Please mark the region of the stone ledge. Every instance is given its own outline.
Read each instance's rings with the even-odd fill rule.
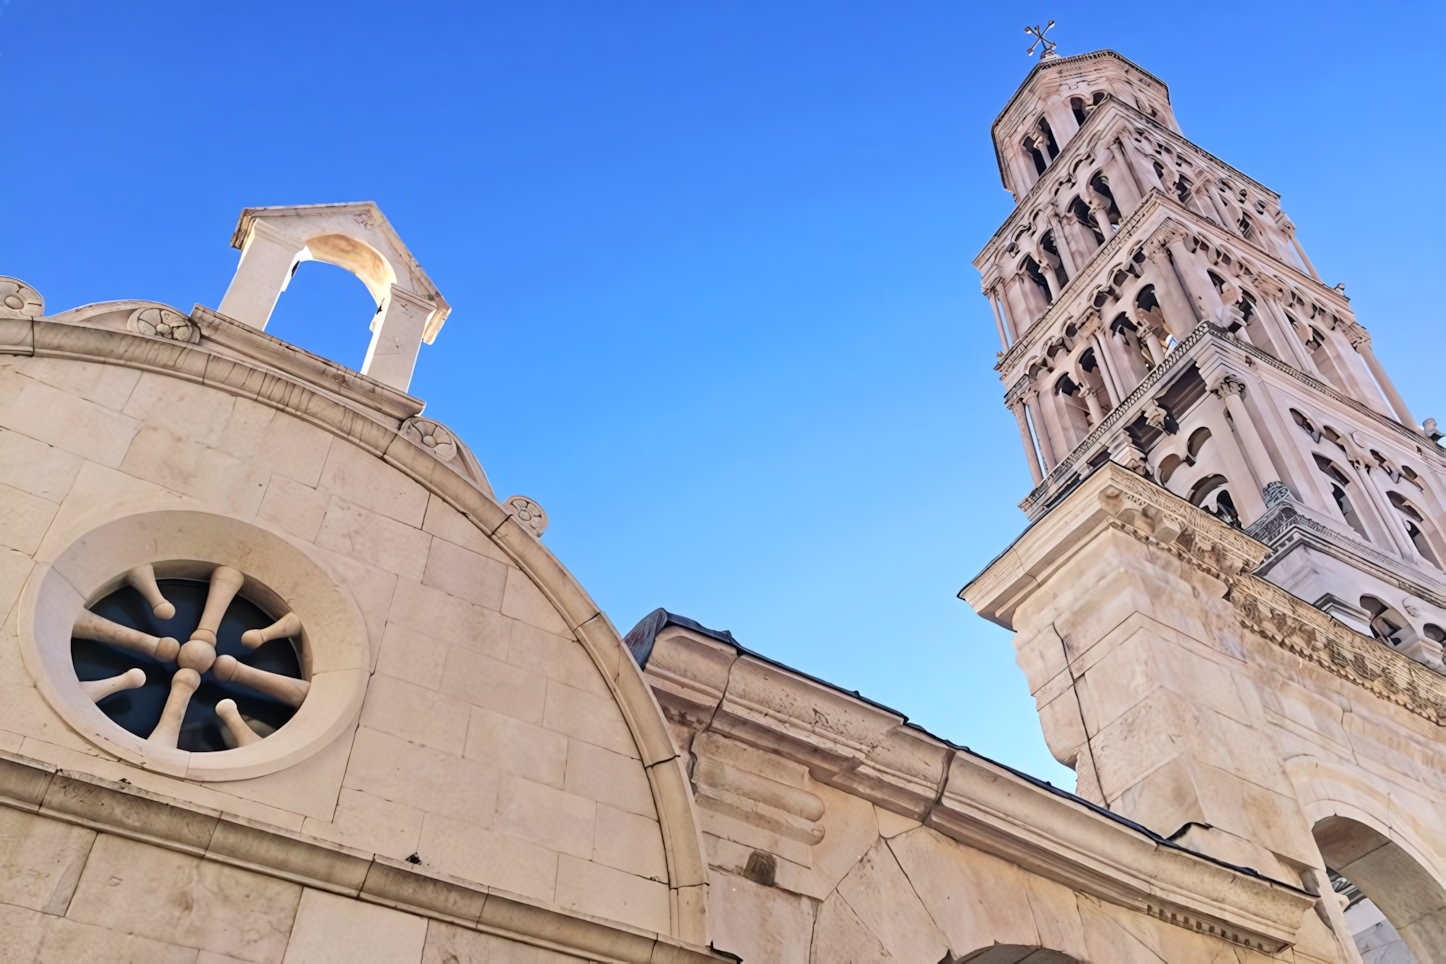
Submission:
[[[716,964],[735,961],[732,957],[679,942],[666,936],[540,904],[523,897],[465,881],[423,871],[403,861],[356,850],[78,772],[63,770],[16,754],[0,751],[0,805],[316,888],[552,950],[612,964]]]
[[[1143,827],[914,727],[903,715],[727,643],[671,623],[657,633],[645,673],[673,725],[698,733],[716,732],[807,767],[813,779],[920,822],[965,845],[994,854],[1081,892],[1194,929],[1201,927],[1272,954],[1292,942],[1304,914],[1316,898],[1295,887],[1184,849]],[[1218,557],[1224,564],[1244,565],[1258,544],[1225,526]]]

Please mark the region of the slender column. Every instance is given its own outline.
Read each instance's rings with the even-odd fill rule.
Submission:
[[[1151,358],[1153,366],[1159,366],[1164,359],[1166,352],[1160,340],[1153,321],[1149,314],[1140,309],[1136,309],[1132,312],[1132,316]]]
[[[1002,281],[992,286],[991,291],[1003,320],[1006,335],[1011,344],[1016,341],[1021,333],[1021,328],[1015,323],[1007,297],[1007,287],[1001,295],[1001,288],[1005,287]]]
[[[1374,354],[1368,336],[1353,342],[1356,351],[1363,357],[1371,374],[1387,399],[1400,422],[1409,428],[1419,431],[1420,428],[1384,368]]]
[[[1002,346],[1004,351],[1008,351],[1010,344],[1007,336],[998,301],[995,291],[991,288],[986,294],[991,306]]]
[[[1119,165],[1126,173],[1135,189],[1137,200],[1137,204],[1142,202],[1150,187],[1141,177],[1135,161],[1137,154],[1118,137],[1111,146],[1112,153],[1116,155]]]
[[[1293,223],[1287,221],[1282,227],[1290,241],[1296,253],[1310,274],[1315,280],[1324,283],[1299,241]]]
[[[1141,197],[1137,186],[1116,155],[1113,146],[1106,149],[1106,156],[1102,158],[1101,169],[1120,209],[1122,217],[1126,217],[1138,207]]]
[[[1072,279],[1078,274],[1079,266],[1066,236],[1060,218],[1049,214],[1048,219],[1054,237],[1061,261],[1068,275]]]
[[[1219,462],[1216,466],[1231,482],[1230,490],[1237,501],[1236,508],[1241,513],[1243,522],[1252,521],[1265,513],[1265,504],[1261,490],[1253,485],[1255,475],[1243,450],[1240,433],[1231,429],[1231,418],[1227,417],[1227,404],[1223,398],[1212,400],[1214,404],[1204,410],[1204,422],[1218,441],[1212,460],[1218,458]]]
[[[1279,480],[1278,472],[1256,429],[1254,422],[1244,404],[1245,385],[1237,376],[1226,374],[1212,390],[1222,398],[1233,423],[1246,457],[1247,464],[1255,478],[1256,486],[1253,494],[1256,500],[1260,499],[1264,487],[1270,482]]]
[[[1405,530],[1400,516],[1394,511],[1375,471],[1368,465],[1362,464],[1357,467],[1357,475],[1364,480],[1363,484],[1369,491],[1373,512],[1379,519],[1388,539],[1398,554],[1408,561],[1414,561],[1419,555]]]
[[[1048,434],[1047,427],[1042,424],[1042,411],[1039,396],[1037,389],[1031,391],[1025,400],[1025,411],[1033,427],[1041,458],[1043,471],[1048,472],[1056,463],[1053,451]]]
[[[1034,413],[1042,418],[1036,418],[1035,426],[1041,428],[1039,435],[1043,448],[1049,449],[1046,458],[1051,470],[1060,463],[1068,453],[1059,424],[1052,396],[1052,390],[1047,390],[1036,393]]]
[[[1013,323],[1013,333],[1016,340],[1024,335],[1032,322],[1032,314],[1029,307],[1026,293],[1020,288],[1021,284],[1032,284],[1032,282],[1022,279],[1022,275],[1017,275],[1004,282],[1004,303],[1007,315]]]
[[[1051,442],[1057,457],[1057,462],[1062,462],[1073,449],[1074,445],[1066,432],[1064,420],[1061,416],[1059,395],[1051,384],[1041,395],[1041,401],[1044,411],[1046,426],[1051,436]]]
[[[1037,487],[1043,480],[1043,473],[1035,447],[1025,411],[1023,399],[1009,406],[1015,415],[1019,428],[1024,449],[1034,483]]]
[[[1105,414],[1099,402],[1096,390],[1085,384],[1080,384],[1080,393],[1084,396],[1090,419],[1091,427],[1099,425]]]
[[[1109,343],[1111,339],[1098,331],[1090,337],[1095,350],[1097,363],[1101,370],[1101,374],[1112,408],[1118,406],[1125,393],[1121,390],[1114,371],[1115,363]]]
[[[1170,239],[1167,243],[1177,273],[1194,313],[1194,322],[1208,318],[1217,318],[1223,305],[1213,285],[1193,254],[1186,249],[1184,236],[1177,236]]]

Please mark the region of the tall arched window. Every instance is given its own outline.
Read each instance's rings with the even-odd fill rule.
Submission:
[[[1311,421],[1308,417],[1296,409],[1292,408],[1290,412],[1293,421],[1307,434],[1311,437],[1313,441],[1318,442],[1322,441],[1322,435],[1320,431]]]
[[[1313,457],[1318,467],[1331,481],[1331,494],[1343,518],[1362,539],[1370,541],[1363,523],[1356,512],[1346,491],[1350,481],[1346,473],[1328,459],[1315,453]]]
[[[1189,497],[1189,501],[1231,525],[1239,527],[1240,523],[1239,514],[1226,487],[1228,483],[1225,476],[1216,474],[1201,479],[1193,488]]]
[[[1097,245],[1103,245],[1106,237],[1099,224],[1097,219],[1088,206],[1081,198],[1075,197],[1070,203],[1067,209],[1069,214],[1077,221],[1091,232],[1095,239]]]
[[[1412,544],[1420,555],[1434,566],[1441,569],[1441,564],[1424,531],[1431,527],[1421,512],[1407,500],[1397,492],[1391,491],[1387,493],[1389,501],[1399,514]]]

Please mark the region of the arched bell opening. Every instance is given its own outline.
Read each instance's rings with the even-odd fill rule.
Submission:
[[[1389,960],[1396,964],[1446,964],[1446,888],[1400,844],[1357,820],[1332,815],[1316,823],[1313,833],[1337,894],[1341,895],[1347,927],[1366,960]],[[1394,955],[1384,956],[1388,948]]]

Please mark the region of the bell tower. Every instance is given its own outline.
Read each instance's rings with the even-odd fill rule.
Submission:
[[[1320,895],[1317,911],[1351,961],[1362,924],[1345,917],[1330,888],[1366,895],[1419,960],[1446,963],[1446,854],[1438,854],[1446,781],[1446,571],[1446,458],[1434,420],[1418,424],[1378,360],[1343,288],[1320,280],[1275,192],[1184,137],[1164,82],[1112,50],[1059,57],[1048,47],[992,126],[1001,179],[1017,206],[976,258],[1002,343],[997,366],[1035,484],[1020,504],[1032,526],[960,593],[982,615],[1011,630],[1051,752],[1078,775],[1078,794],[1143,824],[1181,846]]]
[[[1021,506],[1035,520],[1104,461],[1114,461],[1262,540],[1275,549],[1263,574],[1333,616],[1438,669],[1446,630],[1441,451],[1433,421],[1423,431],[1380,365],[1341,285],[1329,287],[1316,274],[1275,192],[1201,149],[1179,131],[1164,82],[1112,51],[1040,60],[992,126],[1001,177],[1018,205],[976,259],[1004,346],[997,365],[1036,485]]]

